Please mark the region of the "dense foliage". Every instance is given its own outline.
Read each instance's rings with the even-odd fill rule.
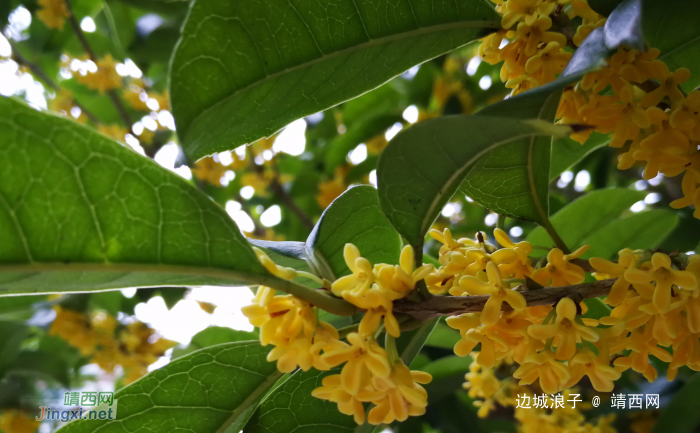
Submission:
[[[0,0],[0,71],[7,79],[0,96],[0,432],[172,432],[457,432],[692,432],[700,423],[696,407],[700,378],[700,257],[700,71],[700,5],[693,0],[397,0],[285,0]],[[254,332],[211,326],[180,346],[136,313],[141,304],[160,297],[172,309],[202,286],[219,287],[220,303],[198,302],[207,315],[232,302],[231,292],[252,289],[250,305],[238,305]],[[116,391],[117,419],[36,422],[40,402],[66,403],[76,390]]]

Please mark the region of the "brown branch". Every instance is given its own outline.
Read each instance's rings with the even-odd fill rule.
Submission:
[[[270,183],[269,186],[278,199],[294,214],[309,231],[313,230],[315,225],[312,220],[294,201],[291,196],[287,193],[279,182],[279,173],[275,172],[275,176]],[[264,167],[255,163],[253,152],[247,149],[248,154],[250,157],[250,165],[251,169],[261,176],[264,174]]]
[[[315,225],[309,216],[300,208],[297,205],[289,194],[287,193],[279,182],[277,177],[275,177],[270,184],[271,189],[276,195],[285,205],[289,210],[293,212],[302,223],[308,230],[313,230]]]
[[[433,296],[424,302],[416,303],[405,301],[394,302],[393,313],[404,313],[420,321],[425,321],[436,317],[460,315],[465,313],[482,311],[489,296]],[[520,286],[515,290],[524,289],[520,292],[525,297],[528,306],[549,305],[555,304],[559,300],[565,297],[575,297],[581,300],[594,297],[604,296],[609,292],[616,279],[610,279],[570,286],[552,287],[536,290],[527,290],[524,286]],[[507,303],[503,303],[502,310],[507,311],[513,310]]]
[[[49,77],[40,66],[26,59],[19,51],[12,41],[8,40],[9,43],[12,50],[12,59],[20,65],[27,67],[35,76],[37,78],[42,81],[48,86],[58,93],[61,89],[61,86]],[[80,108],[81,112],[85,113],[92,122],[96,123],[100,123],[97,117],[93,113],[88,110],[81,104],[77,100],[73,99],[74,105]]]
[[[97,59],[95,54],[91,47],[74,14],[70,0],[64,0],[69,13],[69,21],[76,35],[84,50],[92,61],[96,63]],[[133,131],[132,126],[132,122],[128,113],[122,102],[114,89],[109,89],[107,93],[110,99],[117,110],[120,117],[125,126],[132,135],[136,136]]]

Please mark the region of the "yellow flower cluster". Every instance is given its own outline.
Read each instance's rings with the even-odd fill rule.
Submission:
[[[62,89],[56,93],[55,97],[48,102],[48,107],[50,110],[63,116],[69,116],[74,105],[74,101],[72,95],[70,91],[66,89]],[[87,123],[87,116],[82,112],[77,121],[81,123]]]
[[[122,78],[116,71],[116,61],[109,54],[104,57],[96,61],[97,70],[93,72],[88,71],[86,75],[82,75],[75,70],[73,74],[77,81],[82,84],[91,89],[96,90],[103,94],[106,91],[122,87]]]
[[[637,163],[645,164],[644,179],[648,180],[660,174],[671,177],[685,173],[682,182],[683,197],[672,202],[671,206],[677,209],[695,205],[694,217],[700,217],[700,90],[694,90],[686,95],[679,87],[691,77],[688,68],[679,68],[673,72],[659,57],[660,51],[654,47],[642,52],[622,46],[607,62],[607,66],[601,70],[587,74],[580,82],[564,91],[557,113],[560,122],[591,125],[596,128],[574,133],[572,138],[584,144],[593,131],[611,135],[610,146],[624,149],[618,160],[618,169],[625,170]],[[504,29],[485,38],[478,51],[483,60],[491,64],[503,62],[500,79],[516,94],[550,82],[563,71],[572,54],[562,50],[568,41],[563,34],[552,31],[552,16],[562,13],[565,6],[569,17],[582,17],[582,22],[573,38],[573,45],[578,46],[596,28],[604,25],[606,20],[591,9],[585,0],[491,0],[498,5],[496,9],[502,16],[502,25]]]
[[[169,110],[169,99],[168,90],[161,94],[146,90],[146,85],[141,79],[133,79],[126,90],[122,93],[124,98],[134,109],[141,111],[154,111],[146,104],[150,99],[154,99],[158,104],[160,110]]]
[[[62,30],[66,18],[70,17],[70,13],[64,0],[39,0],[38,3],[41,8],[36,13],[39,20],[43,22],[48,29],[57,29]]]
[[[563,286],[581,283],[585,277],[583,269],[569,261],[584,253],[586,246],[567,256],[555,247],[547,256],[547,265],[534,270],[529,257],[532,247],[528,242],[513,243],[503,231],[496,229],[495,237],[504,248],[496,249],[482,240],[454,239],[449,230],[430,232],[433,237],[442,243],[439,255],[440,268],[426,278],[431,292],[443,294],[489,296],[482,311],[448,318],[447,325],[460,331],[461,339],[453,349],[458,356],[467,356],[480,344],[476,360],[482,368],[492,368],[500,362],[516,362],[519,366],[512,375],[523,386],[539,381],[539,386],[546,394],[553,394],[576,385],[584,376],[588,377],[596,390],[610,392],[623,371],[630,368],[642,374],[651,382],[656,378],[656,371],[649,362],[649,354],[669,363],[668,378],[672,381],[681,365],[700,371],[700,291],[697,286],[700,275],[700,257],[692,256],[686,270],[680,270],[668,255],[622,250],[618,264],[599,258],[590,259],[598,279],[616,278],[606,302],[615,307],[609,316],[599,319],[608,328],[598,328],[598,320],[581,318],[587,309],[585,303],[578,304],[568,297],[559,300],[554,308],[550,306],[527,307],[524,296],[511,286],[525,282],[523,278],[529,277],[544,286]],[[490,392],[485,395],[486,406],[492,405],[494,393]],[[611,367],[612,356],[626,350],[632,351],[627,355],[616,357]],[[511,311],[501,311],[504,302],[510,306]],[[672,347],[672,353],[659,346]]]
[[[231,170],[231,168],[222,164],[211,157],[206,157],[197,161],[192,169],[192,174],[199,180],[208,182],[216,186],[221,186],[221,180],[227,171]]]
[[[114,318],[104,313],[89,314],[65,309],[56,305],[56,317],[50,329],[49,333],[65,340],[72,346],[78,348],[83,356],[88,356],[105,371],[112,372],[117,365],[121,365],[125,373],[124,382],[128,384],[147,374],[147,367],[152,364],[170,348],[174,346],[175,342],[155,336],[154,331],[142,322],[135,322],[124,325],[119,324]]]
[[[321,182],[318,187],[319,191],[316,197],[317,202],[321,209],[325,209],[339,196],[347,189],[348,185],[346,182],[346,177],[350,168],[344,164],[335,169],[333,178]]]
[[[485,37],[479,49],[479,54],[483,60],[490,64],[504,63],[501,69],[500,79],[516,94],[553,81],[564,69],[572,54],[564,50],[568,40],[563,34],[550,31],[553,24],[550,15],[561,10],[561,6],[571,3],[586,3],[568,0],[491,0],[497,4],[496,10],[502,16],[501,25],[505,29]],[[576,8],[572,8],[572,15],[578,15]]]
[[[105,135],[121,142],[125,142],[125,137],[128,132],[125,128],[119,125],[115,124],[109,125],[98,125],[97,130],[101,133]]]
[[[41,423],[37,421],[29,414],[16,409],[7,409],[0,412],[0,431],[7,433],[36,433]]]
[[[600,322],[620,331],[612,331],[606,350],[613,353],[630,350],[629,355],[616,358],[614,364],[617,370],[623,371],[629,368],[644,375],[650,382],[656,379],[657,371],[649,362],[649,355],[670,363],[667,373],[668,381],[673,380],[682,365],[700,372],[700,289],[698,285],[700,278],[700,256],[691,256],[686,270],[680,270],[668,255],[657,252],[651,255],[640,251],[635,252],[627,249],[620,251],[618,264],[599,258],[590,259],[591,266],[602,275],[596,274],[596,278],[617,278],[606,302],[614,307],[609,317],[601,318]],[[668,352],[664,347],[672,349]]]
[[[252,305],[243,308],[243,312],[254,326],[260,327],[261,344],[275,346],[268,355],[268,361],[277,361],[277,368],[283,372],[290,372],[298,367],[305,371],[313,367],[324,372],[343,364],[341,372],[324,378],[321,386],[312,392],[312,396],[336,403],[340,412],[352,416],[358,424],[368,422],[375,425],[405,420],[409,416],[423,415],[427,402],[427,392],[419,385],[431,381],[430,374],[411,370],[396,356],[396,347],[382,347],[374,337],[380,329],[382,319],[389,335],[396,337],[400,335],[399,325],[392,313],[392,301],[405,297],[415,287],[415,283],[433,270],[432,265],[425,265],[415,270],[412,247],[403,248],[399,265],[378,264],[373,267],[354,245],[346,244],[344,252],[345,260],[352,273],[335,281],[330,288],[332,292],[359,307],[367,310],[356,332],[351,332],[345,337],[347,342],[341,340],[338,331],[331,325],[318,319],[313,306],[291,295],[276,295],[270,287],[259,287]],[[254,248],[258,258],[271,274],[288,280],[300,275],[319,279],[311,275],[276,265],[263,251]],[[371,403],[375,406],[366,415],[363,403]]]

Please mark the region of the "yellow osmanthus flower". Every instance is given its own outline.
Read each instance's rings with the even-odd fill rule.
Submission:
[[[91,357],[92,362],[96,363],[105,371],[112,372],[116,366],[121,365],[124,369],[125,374],[124,383],[131,383],[146,374],[148,366],[164,355],[165,351],[173,347],[175,343],[169,340],[158,337],[153,329],[138,321],[122,326],[112,317],[104,313],[98,313],[90,315],[56,306],[55,310],[57,315],[49,331],[50,335],[56,335],[67,341],[70,345],[79,349],[82,355]]]
[[[491,325],[495,324],[499,317],[501,310],[502,303],[506,302],[516,311],[521,311],[525,309],[526,305],[525,298],[519,292],[512,290],[509,283],[504,282],[498,267],[493,261],[486,264],[486,279],[482,274],[478,274],[478,277],[466,276],[459,280],[459,286],[463,291],[473,295],[489,295],[489,299],[484,306],[481,316],[481,320],[484,325]]]
[[[117,62],[109,54],[104,57],[96,61],[97,71],[93,72],[89,72],[85,75],[75,75],[76,80],[80,83],[85,85],[91,89],[97,90],[101,93],[112,89],[121,88],[122,86],[122,78],[115,70]]]
[[[481,325],[481,320],[479,312],[474,314],[465,314],[460,316],[448,318],[446,322],[449,326],[460,331],[461,338],[454,348],[455,354],[462,357],[467,356],[471,353],[478,344],[481,344],[481,349],[476,359],[479,364],[486,368],[490,368],[494,366],[498,360],[504,358],[508,353],[508,346],[506,342],[498,336],[487,333]]]
[[[246,173],[241,176],[241,186],[249,186],[253,188],[256,194],[262,197],[266,197],[269,193],[268,189],[271,182],[275,179],[276,175],[272,170],[267,169],[261,173]]]
[[[619,252],[619,260],[616,264],[605,259],[594,257],[589,260],[590,265],[597,271],[602,274],[600,279],[604,279],[617,278],[608,294],[606,303],[614,307],[618,305],[624,300],[631,285],[631,282],[627,281],[624,276],[627,269],[636,268],[638,259],[633,251],[629,249],[624,249]],[[594,277],[600,277],[595,272]]]
[[[74,105],[73,104],[72,92],[66,89],[62,89],[57,92],[55,97],[49,101],[48,106],[50,110],[54,112],[59,113],[65,116],[69,115]]]
[[[281,234],[277,234],[272,228],[266,228],[262,234],[258,234],[257,232],[243,232],[246,237],[252,239],[264,240],[271,241],[285,241],[285,236]]]
[[[348,188],[343,177],[335,176],[334,178],[320,183],[318,187],[319,191],[316,197],[316,199],[321,209],[325,209],[339,196]]]
[[[569,360],[576,354],[576,344],[582,340],[596,342],[599,338],[597,333],[592,329],[576,321],[577,309],[574,301],[569,298],[563,298],[557,303],[556,310],[556,318],[555,323],[551,324],[531,325],[527,331],[529,335],[543,341],[548,340],[553,338],[556,347],[555,358],[558,360]]]
[[[208,182],[213,185],[217,186],[221,186],[221,180],[229,169],[227,166],[225,166],[211,157],[206,157],[197,161],[192,169],[192,174],[199,180]]]
[[[369,153],[373,155],[379,155],[388,144],[385,134],[380,134],[366,141],[366,146]]]
[[[671,354],[657,345],[657,343],[652,334],[653,327],[649,326],[635,329],[624,341],[624,347],[632,351],[630,355],[617,358],[614,362],[614,365],[620,372],[630,368],[637,372],[642,374],[649,382],[653,382],[657,376],[657,370],[649,363],[649,355],[652,355],[664,362],[670,362],[672,358]]]
[[[594,354],[590,349],[584,348],[572,358],[568,362],[571,375],[569,383],[565,385],[567,387],[572,386],[580,381],[584,375],[588,377],[595,390],[601,392],[611,392],[614,387],[614,381],[620,378],[621,373],[609,365],[608,359],[601,359]]]
[[[528,385],[534,383],[538,378],[540,387],[546,394],[555,394],[562,390],[570,379],[571,375],[566,365],[556,360],[553,351],[545,350],[535,354],[531,355],[526,358],[524,363],[513,373],[513,377],[520,380],[519,385]]]
[[[360,250],[354,245],[349,243],[344,246],[344,259],[352,274],[344,276],[333,282],[331,289],[334,295],[341,297],[347,301],[361,308],[369,308],[369,306],[364,300],[366,294],[376,279],[371,263],[365,258],[361,257]]]
[[[39,0],[38,5],[42,7],[36,13],[38,18],[49,28],[62,30],[66,18],[70,17],[70,13],[64,0]]]
[[[373,377],[372,386],[377,393],[384,394],[382,398],[371,400],[376,406],[369,411],[368,422],[373,425],[389,424],[395,421],[404,421],[410,416],[419,416],[425,414],[427,403],[427,392],[420,384],[429,383],[432,379],[430,374],[419,371],[412,371],[402,362],[400,361],[393,365],[389,378]]]
[[[41,423],[35,420],[34,416],[16,409],[4,409],[0,414],[0,431],[7,433],[36,433]]]
[[[121,142],[124,142],[127,132],[126,128],[115,124],[110,125],[98,125],[97,129],[101,133],[105,135]]]
[[[585,273],[581,267],[570,263],[570,261],[579,257],[585,253],[589,248],[588,244],[571,253],[566,255],[558,248],[554,248],[548,253],[547,258],[548,263],[545,267],[534,271],[531,278],[538,283],[544,286],[562,286],[578,284],[583,282],[585,278]]]
[[[357,333],[351,333],[346,336],[348,343],[341,343],[341,347],[325,352],[321,357],[331,365],[337,365],[345,363],[340,375],[340,383],[344,390],[352,395],[357,395],[361,390],[365,390],[370,384],[373,377],[386,378],[391,374],[391,368],[386,350],[380,346],[372,336],[363,336]]]
[[[670,309],[674,285],[680,289],[695,292],[698,288],[698,283],[694,274],[688,271],[680,271],[673,268],[671,260],[669,256],[662,253],[654,253],[650,260],[651,268],[647,270],[630,268],[625,271],[625,279],[635,284],[640,285],[654,283],[652,303],[660,313],[665,313]]]

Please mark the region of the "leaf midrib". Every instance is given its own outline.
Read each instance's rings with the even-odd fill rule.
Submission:
[[[4,273],[31,273],[54,272],[110,272],[163,274],[205,277],[232,281],[232,285],[238,285],[242,282],[254,285],[265,285],[292,295],[299,296],[306,299],[312,297],[321,302],[327,302],[333,298],[317,291],[311,291],[307,288],[299,284],[278,278],[270,274],[248,274],[233,270],[209,267],[183,266],[173,265],[153,264],[117,263],[78,263],[49,262],[39,263],[35,262],[30,264],[20,264],[0,265],[0,276]],[[28,293],[19,293],[3,294],[0,290],[0,299],[4,296],[24,296]],[[43,292],[32,292],[31,295],[61,293],[65,291],[49,291]],[[119,288],[94,290],[89,292],[117,290]],[[155,287],[150,285],[145,287]]]
[[[464,173],[472,168],[475,162],[479,160],[483,155],[501,146],[509,143],[513,141],[529,137],[534,137],[542,135],[536,132],[529,132],[510,137],[509,138],[495,143],[477,153],[462,166],[459,170],[455,171],[445,184],[446,186],[445,190],[449,190],[455,182],[455,179],[464,179],[468,173]],[[425,234],[432,223],[432,216],[434,211],[444,194],[440,194],[431,203],[422,225],[420,233]],[[422,247],[422,245],[414,245],[414,247]]]
[[[470,28],[484,28],[501,29],[500,21],[479,21],[461,21],[454,23],[442,24],[433,26],[421,27],[407,32],[403,32],[380,38],[370,40],[366,42],[327,54],[323,54],[319,57],[279,71],[268,75],[245,86],[239,88],[229,95],[221,99],[202,112],[191,120],[187,128],[188,132],[197,121],[211,111],[216,110],[218,106],[235,97],[245,91],[256,86],[266,83],[286,74],[290,73],[348,54],[406,38],[437,32]],[[192,149],[195,154],[197,149]]]
[[[533,159],[534,157],[533,153],[537,136],[532,136],[528,147],[527,168],[528,180],[530,193],[531,193],[536,211],[539,214],[541,221],[549,221],[549,216],[548,211],[545,211],[537,192],[537,187],[534,176]],[[542,119],[543,112],[547,109],[554,95],[556,95],[557,102],[561,96],[561,92],[555,91],[550,94],[540,108],[538,114],[537,118]],[[550,140],[550,147],[553,140],[552,137]]]
[[[268,391],[272,385],[278,381],[284,374],[275,369],[272,374],[262,383],[242,402],[225,422],[221,426],[215,433],[224,433],[241,415],[244,411],[248,410],[250,405],[264,393]]]

